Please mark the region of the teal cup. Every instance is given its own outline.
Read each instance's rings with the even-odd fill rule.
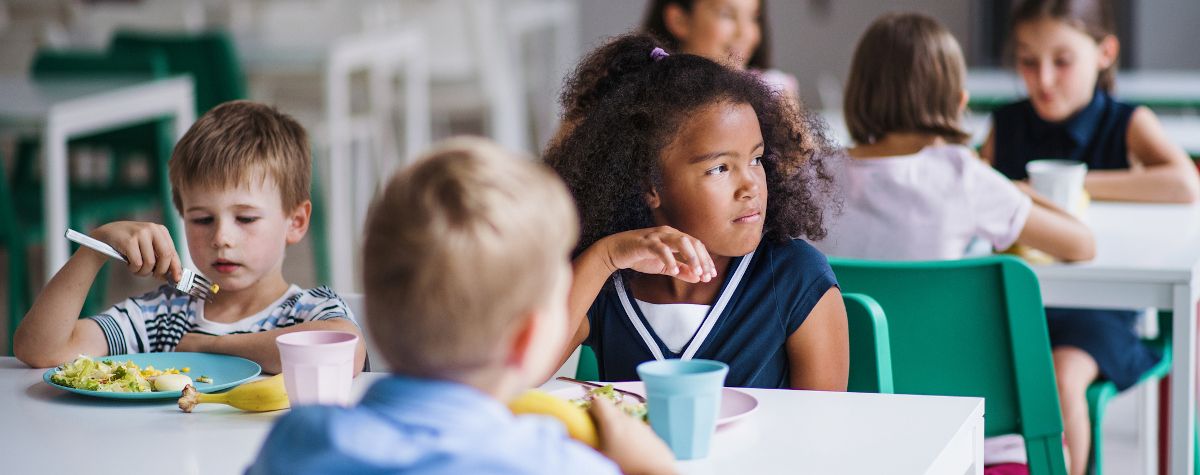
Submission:
[[[646,388],[648,418],[653,429],[667,444],[679,460],[697,459],[707,456],[721,406],[721,394],[728,368],[726,364],[718,361],[695,359],[688,360],[668,359],[640,363],[636,369]]]

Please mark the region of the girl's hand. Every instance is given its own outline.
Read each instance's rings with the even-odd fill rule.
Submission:
[[[182,277],[182,266],[171,237],[164,225],[142,222],[120,221],[106,224],[94,230],[90,236],[112,246],[128,260],[128,269],[138,276],[152,276],[176,282]]]
[[[631,269],[641,273],[668,275],[690,283],[707,282],[716,276],[715,264],[704,245],[697,239],[668,226],[657,227],[629,231],[612,235],[601,240],[605,246],[605,256],[612,270]]]

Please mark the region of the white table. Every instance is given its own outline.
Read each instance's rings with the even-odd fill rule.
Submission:
[[[1200,116],[1174,115],[1160,115],[1158,117],[1168,138],[1182,148],[1192,157],[1200,157]],[[963,117],[962,126],[966,132],[970,133],[970,145],[978,146],[983,144],[991,130],[991,123],[990,114],[986,113],[967,111]],[[843,147],[850,146],[852,142],[841,111],[823,110],[819,113],[829,126],[830,138]]]
[[[1034,266],[1040,282],[1044,303],[1048,306],[1136,309],[1150,307],[1173,310],[1173,357],[1170,417],[1170,473],[1191,474],[1194,458],[1192,453],[1195,410],[1197,303],[1200,298],[1200,205],[1177,205],[1092,202],[1085,220],[1093,229],[1097,243],[1097,254],[1093,262]]]
[[[1200,107],[1200,71],[1138,70],[1139,71],[1117,72],[1115,96],[1120,100],[1155,107]],[[971,95],[970,100],[972,104],[994,104],[1010,102],[1026,96],[1023,80],[1013,70],[1007,69],[973,68],[968,71],[966,88]]]
[[[187,76],[156,80],[139,79],[35,80],[26,76],[0,75],[0,128],[22,130],[41,127],[42,133],[42,161],[46,245],[45,262],[45,281],[49,280],[69,258],[69,245],[62,235],[68,225],[69,211],[67,145],[69,139],[167,116],[173,118],[176,139],[181,137],[195,119],[193,81]],[[184,235],[174,236],[185,264],[191,266]],[[171,210],[165,210],[165,214],[183,229],[179,216]]]
[[[756,389],[746,390],[760,400],[760,408],[745,419],[717,432],[709,458],[679,463],[681,472],[693,474],[757,473],[895,473],[936,475],[982,473],[983,399],[972,398],[835,393]],[[219,474],[241,473],[253,460],[274,419],[283,412],[253,414],[218,405],[200,405],[193,414],[181,413],[172,401],[148,403],[96,399],[67,393],[41,382],[42,370],[28,369],[13,358],[0,358],[0,445],[6,454],[0,465],[5,473],[86,473],[131,475],[144,473]],[[364,373],[355,380],[355,398],[383,373]]]

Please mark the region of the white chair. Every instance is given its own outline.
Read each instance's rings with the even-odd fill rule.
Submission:
[[[367,358],[370,366],[369,369],[372,372],[388,372],[389,368],[385,360],[379,350],[369,330],[368,323],[366,316],[364,295],[360,294],[339,294],[344,302],[348,305],[354,316],[355,321],[357,322],[362,332],[367,352]]]

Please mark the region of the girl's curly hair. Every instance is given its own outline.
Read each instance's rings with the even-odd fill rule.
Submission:
[[[699,56],[678,53],[655,61],[650,52],[660,45],[650,36],[635,34],[615,38],[589,55],[567,81],[561,97],[567,134],[550,145],[543,158],[565,180],[579,207],[582,234],[576,252],[586,249],[601,238],[616,233],[655,226],[644,194],[661,181],[660,153],[672,142],[687,117],[706,106],[723,103],[748,104],[756,111],[766,149],[763,158],[768,194],[764,238],[775,242],[801,237],[818,240],[824,237],[823,219],[825,198],[831,195],[832,179],[818,158],[831,154],[823,122],[767,86],[751,73],[736,71]]]

